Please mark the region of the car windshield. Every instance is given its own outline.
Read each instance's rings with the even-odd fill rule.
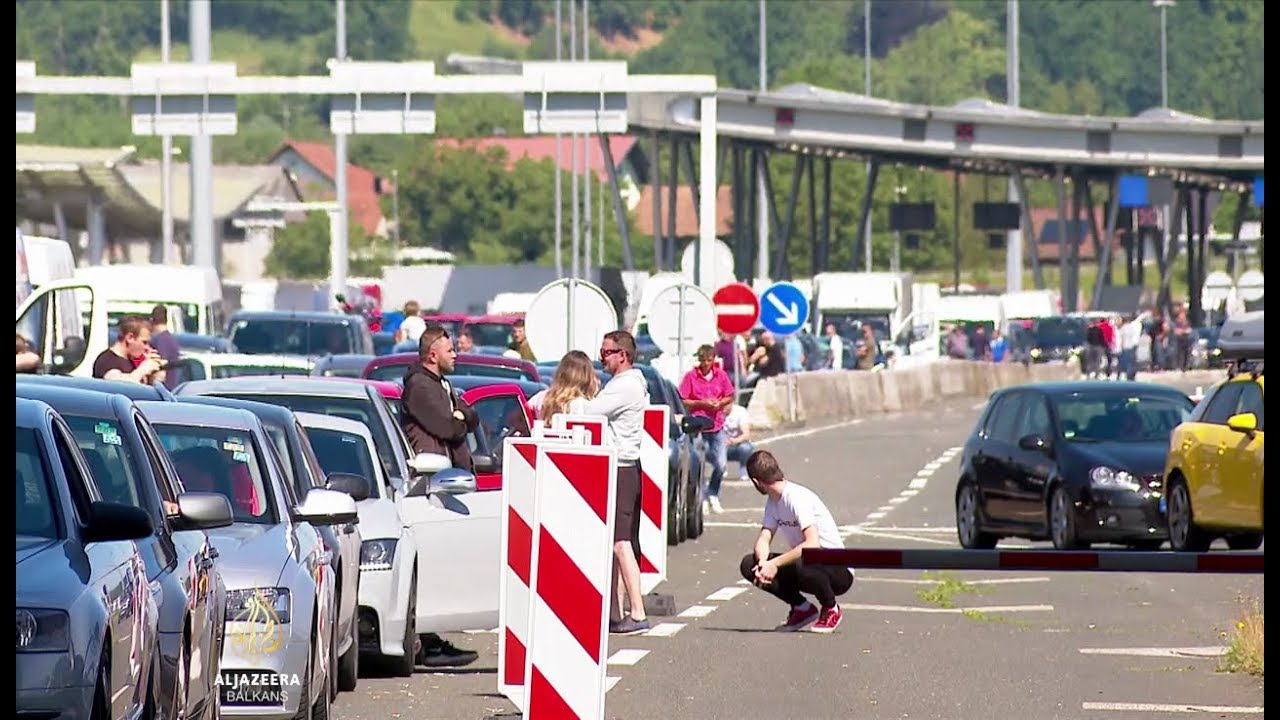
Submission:
[[[309,427],[308,432],[312,447],[326,476],[336,473],[346,473],[363,477],[374,487],[380,486],[373,458],[370,457],[367,443],[360,435],[332,429]],[[375,496],[379,493],[374,489]]]
[[[139,478],[133,450],[123,438],[121,424],[115,419],[64,414],[64,418],[71,430],[85,458],[94,481],[105,501],[141,507]]]
[[[353,353],[349,321],[336,316],[333,322],[315,322],[292,318],[242,318],[232,322],[229,339],[239,352],[249,354],[319,355]]]
[[[263,456],[250,433],[231,429],[154,423],[155,430],[173,462],[185,490],[195,492],[216,492],[227,498],[233,509],[235,523],[275,524],[279,522],[273,497],[268,486]]]
[[[507,323],[485,322],[468,323],[466,327],[472,337],[473,343],[477,346],[499,347],[506,348],[513,340],[513,326]]]
[[[1042,345],[1053,346],[1063,346],[1084,345],[1086,324],[1081,318],[1045,318],[1036,322],[1033,331],[1037,341]]]
[[[448,333],[450,338],[457,338],[462,328],[462,322],[458,320],[448,320],[432,318],[424,318],[428,324],[437,324],[442,326]]]
[[[211,369],[213,378],[218,379],[252,376],[309,375],[309,369],[283,365],[214,365]]]
[[[411,363],[407,362],[403,363],[393,363],[381,365],[370,370],[365,378],[382,381],[401,382]]]
[[[15,429],[16,463],[16,536],[45,539],[57,539],[59,535],[58,515],[51,483],[52,478],[48,467],[40,451],[35,431],[27,428]]]
[[[393,439],[380,418],[371,400],[367,398],[353,398],[300,395],[264,395],[254,394],[250,399],[286,407],[295,412],[305,412],[344,418],[356,421],[368,428],[372,436],[384,468],[389,475],[394,474],[392,460],[395,456]]]
[[[1174,428],[1189,417],[1194,404],[1189,399],[1163,395],[1119,391],[1115,392],[1076,392],[1054,398],[1061,436],[1071,442],[1118,442],[1122,443],[1153,442],[1167,443]]]

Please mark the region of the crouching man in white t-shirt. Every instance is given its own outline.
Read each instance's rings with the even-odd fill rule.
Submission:
[[[761,450],[753,453],[746,461],[747,472],[757,490],[767,497],[761,531],[753,551],[742,559],[740,569],[744,578],[787,603],[791,609],[785,622],[776,629],[782,631],[798,631],[813,622],[812,632],[831,633],[838,627],[843,617],[836,598],[851,589],[854,575],[846,567],[819,565],[805,566],[801,560],[802,548],[843,548],[843,543],[832,515],[820,498],[812,490],[786,480],[776,458],[769,451]],[[785,553],[770,553],[774,534],[780,534],[789,547]],[[801,593],[813,595],[820,607],[815,607]]]

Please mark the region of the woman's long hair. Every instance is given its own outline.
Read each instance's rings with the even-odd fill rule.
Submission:
[[[566,411],[573,400],[579,397],[590,399],[596,395],[599,389],[599,380],[589,356],[583,352],[575,350],[566,354],[559,363],[542,404],[542,415],[544,422],[549,425],[550,418],[555,414]]]

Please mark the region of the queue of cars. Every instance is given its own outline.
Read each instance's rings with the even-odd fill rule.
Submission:
[[[354,689],[365,662],[407,676],[421,660],[421,633],[492,629],[497,623],[503,439],[530,435],[534,419],[526,398],[545,388],[543,370],[523,361],[481,355],[468,374],[450,378],[481,420],[469,439],[475,474],[451,468],[445,456],[414,454],[399,425],[401,384],[397,380],[305,375],[306,369],[249,360],[223,364],[250,370],[184,382],[171,392],[164,387],[53,375],[18,377],[19,425],[29,454],[19,453],[18,559],[19,717],[42,717],[54,711],[73,717],[326,717],[337,692]],[[653,402],[671,405],[670,544],[702,534],[702,490],[709,475],[700,434],[671,383],[642,365]]]
[[[1094,381],[1031,384],[994,391],[964,447],[955,493],[957,535],[963,548],[991,549],[1004,536],[1051,541],[1057,550],[1085,549],[1095,542],[1117,543],[1139,550],[1155,550],[1168,541],[1173,550],[1204,552],[1220,536],[1232,550],[1256,550],[1263,542],[1264,373],[1261,311],[1235,316],[1222,325],[1219,343],[1221,354],[1230,364],[1227,378],[1209,390],[1198,403],[1171,386],[1146,383]]]

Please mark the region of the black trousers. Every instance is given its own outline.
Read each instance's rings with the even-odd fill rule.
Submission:
[[[848,568],[828,565],[804,566],[802,561],[779,567],[772,584],[762,589],[794,607],[806,602],[801,592],[813,595],[822,608],[835,607],[836,597],[847,592],[852,587],[853,577]],[[754,553],[749,553],[741,560],[740,569],[743,579],[754,582],[753,570],[757,563]],[[778,557],[781,553],[770,553],[769,560]]]

